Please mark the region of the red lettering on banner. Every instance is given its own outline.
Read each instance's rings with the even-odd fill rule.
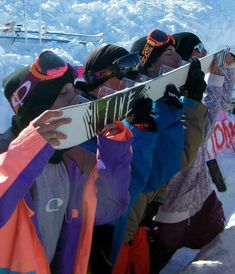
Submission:
[[[234,146],[232,140],[235,135],[235,124],[230,121],[229,120],[227,127],[225,129],[229,136],[228,142],[226,142],[226,147],[231,148],[229,149],[234,150]]]
[[[226,133],[223,132],[223,128],[218,124],[216,126],[215,124],[214,132],[216,147],[217,150],[222,150],[226,141]],[[221,141],[218,139],[220,139],[219,136],[220,134],[221,136]]]
[[[225,121],[216,122],[216,123],[210,138],[208,141],[207,151],[208,159],[215,158],[219,152],[220,152],[226,147],[232,150],[233,151],[235,151],[235,145],[232,141],[235,136],[235,124],[233,121],[223,120]]]

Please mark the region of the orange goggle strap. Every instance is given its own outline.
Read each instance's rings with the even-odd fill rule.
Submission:
[[[150,33],[147,38],[146,44],[145,45],[140,55],[143,66],[145,65],[149,58],[152,53],[153,49],[156,47],[160,47],[165,44],[168,44],[171,40],[172,42],[172,44],[175,45],[175,40],[171,35],[167,34],[168,40],[165,42],[161,42],[157,41],[152,38],[151,37],[151,33]]]
[[[154,42],[151,40],[147,38],[147,41],[142,51],[141,55],[141,59],[143,66],[145,65],[151,54],[155,46],[155,42]]]
[[[32,65],[29,72],[28,73],[21,82],[19,86],[16,91],[12,94],[10,101],[11,106],[14,111],[17,115],[21,106],[23,105],[24,101],[40,81],[43,81],[55,79],[61,77],[65,72],[68,68],[68,64],[66,63],[65,67],[61,69],[61,72],[57,74],[57,73],[52,74],[54,75],[48,75],[40,73],[40,69],[37,59]]]

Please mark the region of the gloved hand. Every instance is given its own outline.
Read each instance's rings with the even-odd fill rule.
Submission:
[[[179,90],[177,89],[175,85],[171,84],[170,84],[168,85],[167,85],[163,98],[165,102],[180,109],[181,108],[184,106],[182,104],[179,100],[179,99],[181,95]]]
[[[187,92],[187,97],[197,101],[200,102],[201,102],[203,96],[203,92],[205,91],[207,85],[205,81],[204,80],[204,73],[201,69],[201,65],[199,59],[198,59],[195,57],[192,58],[192,62],[190,66],[186,82],[184,86],[180,88],[182,89],[180,90],[186,90]]]
[[[137,102],[133,108],[131,114],[127,119],[130,124],[137,127],[137,125],[143,125],[145,126],[141,129],[145,129],[149,131],[156,131],[157,128],[155,120],[151,115],[152,109],[152,105],[153,101],[149,98],[141,98],[141,99],[137,101]]]

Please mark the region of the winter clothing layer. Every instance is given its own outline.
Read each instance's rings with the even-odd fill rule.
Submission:
[[[0,195],[0,240],[1,244],[0,255],[0,271],[7,271],[18,273],[49,273],[49,266],[42,246],[39,237],[37,236],[38,230],[37,222],[34,211],[30,207],[31,198],[29,194],[29,189],[33,182],[34,178],[38,176],[42,171],[44,166],[48,161],[53,152],[53,148],[47,144],[46,140],[40,136],[34,128],[30,126],[21,133],[18,138],[11,143],[7,152],[1,154],[1,166],[0,170],[1,174]]]
[[[135,143],[140,141],[136,134],[138,133],[142,135],[142,138],[146,138],[147,134],[154,135],[151,133],[142,132],[134,128],[132,129],[134,134],[133,151],[134,157],[132,161],[132,176],[130,188],[131,200],[130,207],[126,213],[114,222],[113,257],[110,262],[115,261],[115,252],[118,253],[117,246],[124,242],[126,243],[132,240],[138,228],[147,204],[155,197],[157,189],[166,182],[183,166],[185,167],[191,163],[202,140],[205,117],[207,108],[200,103],[189,99],[185,99],[185,109],[180,110],[167,104],[161,98],[155,106],[155,117],[157,121],[158,133],[153,139],[151,144],[150,139],[144,144],[145,150],[141,149],[142,155],[138,156],[139,150],[143,147],[143,143],[136,147]],[[139,169],[134,166],[139,164],[143,172],[143,176],[138,176]],[[112,234],[111,225],[107,230],[106,236]],[[105,248],[104,253],[108,254],[109,247],[101,246]],[[150,163],[150,153],[155,156]],[[192,141],[189,139],[190,134],[194,134]],[[163,141],[163,144],[157,142],[160,137]],[[189,116],[182,116],[184,110]],[[174,154],[175,157],[166,157],[164,156]],[[98,237],[102,237],[103,233],[94,236]],[[146,154],[149,162],[145,160]],[[153,181],[149,180],[150,174]],[[187,141],[183,140],[185,135]],[[188,121],[191,117],[191,123]],[[155,172],[154,168],[159,171]],[[157,166],[153,166],[155,162]],[[126,235],[124,240],[124,232]],[[183,130],[183,123],[185,127]],[[182,154],[184,148],[184,154]],[[164,150],[164,153],[160,153]],[[103,266],[107,267],[107,264]],[[107,256],[106,261],[108,260]]]
[[[67,191],[61,193],[67,178],[59,180],[60,176],[50,177],[53,173],[49,172],[53,165],[49,167],[46,165],[53,152],[51,146],[43,144],[45,148],[37,142],[38,134],[35,139],[30,140],[30,134],[23,135],[25,131],[23,131],[20,141],[13,141],[6,153],[1,154],[2,159],[8,160],[5,155],[14,157],[8,168],[2,168],[2,181],[0,185],[0,241],[3,245],[0,263],[0,270],[37,273],[50,273],[49,266],[50,261],[47,255],[53,257],[56,248],[57,234],[57,228],[61,227],[60,241],[58,247],[63,246],[62,251],[56,254],[59,258],[59,273],[68,274],[73,274],[81,227],[91,234],[93,224],[85,222],[86,213],[90,206],[87,200],[85,188],[88,180],[88,174],[81,171],[77,163],[67,156],[63,164],[66,169],[69,180],[69,196],[66,201]],[[115,141],[99,136],[98,141],[99,153],[97,163],[98,179],[93,181],[92,193],[97,195],[97,206],[95,220],[95,224],[102,224],[111,221],[121,215],[128,205],[129,201],[128,186],[129,188],[131,154],[130,147],[131,140],[120,142]],[[44,192],[44,180],[48,183],[48,187],[45,191],[45,198],[38,196],[32,186],[37,185],[37,190]],[[53,227],[55,232],[54,240],[50,240],[51,249],[49,251],[46,244],[47,232],[52,236]],[[87,150],[81,149],[78,153],[83,153],[80,158],[84,161],[80,166],[86,166],[85,160],[91,156],[86,157]],[[43,208],[48,217],[45,224],[41,223],[43,219],[38,213]],[[7,170],[16,166],[15,173]],[[6,146],[5,136],[1,136],[4,141],[2,145]],[[13,150],[15,142],[17,143],[17,151]],[[16,156],[20,157],[16,165],[12,164],[17,160]],[[61,165],[58,171],[65,171]],[[89,251],[89,243],[84,247]],[[58,198],[57,189],[61,192]],[[29,159],[26,163],[21,159]],[[8,129],[7,135],[11,136]],[[35,159],[35,153],[39,152]],[[61,218],[65,213],[65,219]],[[97,161],[88,162],[92,164]],[[22,157],[23,152],[26,156]]]
[[[118,253],[119,247],[122,243],[127,242],[132,240],[138,228],[147,204],[155,197],[157,189],[166,182],[183,166],[185,167],[191,163],[202,140],[205,117],[207,108],[200,103],[189,99],[185,100],[185,110],[178,109],[165,103],[161,98],[155,106],[155,117],[157,121],[158,134],[151,132],[142,132],[135,128],[132,129],[134,135],[133,148],[132,175],[130,187],[131,201],[128,210],[119,219],[114,222],[114,226],[110,225],[102,228],[96,227],[95,229],[94,250],[91,257],[92,269],[95,273],[99,273],[99,269],[105,269],[106,273],[110,272],[114,261]],[[113,237],[113,249],[105,241],[110,241]],[[188,112],[188,116],[182,117],[184,111]],[[163,144],[157,142],[161,135]],[[193,133],[195,133],[191,142],[189,136]],[[153,181],[149,181],[150,173]],[[113,251],[111,259],[108,255]],[[168,155],[174,155],[174,157],[165,157]],[[158,172],[152,171],[155,167]],[[151,159],[151,154],[156,157]],[[187,122],[191,117],[191,123]],[[183,130],[183,123],[185,128]],[[99,259],[97,262],[97,255]],[[156,168],[154,165],[155,160]]]
[[[218,199],[214,190],[205,201],[203,204],[201,209],[193,216],[189,219],[184,220],[173,224],[169,223],[156,223],[158,226],[158,230],[157,230],[153,241],[150,242],[150,254],[151,258],[150,262],[151,266],[150,274],[155,274],[159,272],[170,260],[176,251],[177,250],[183,247],[186,247],[194,249],[200,249],[209,242],[221,232],[223,231],[225,218],[223,208],[221,203]]]
[[[167,169],[167,167],[171,167],[174,165],[179,169],[174,172],[176,173],[178,170],[188,168],[195,158],[198,148],[200,145],[204,134],[205,116],[206,118],[207,108],[202,104],[190,99],[184,98],[183,100],[184,110],[184,114],[181,119],[183,123],[184,127],[184,140],[185,140],[183,149],[182,158],[176,161],[182,165],[177,166],[175,162],[176,158],[172,157],[168,157],[168,155],[172,155],[172,146],[178,146],[177,143],[170,145],[167,152],[159,157],[165,158],[165,166],[162,166],[162,169]],[[129,216],[125,239],[125,243],[131,240],[135,234],[144,215],[147,206],[155,197],[158,193],[159,187],[162,185],[160,180],[156,181],[153,177],[150,176],[148,186],[152,186],[155,191],[141,194],[131,210]],[[160,131],[158,141],[163,140],[167,140],[166,135],[168,129],[167,128],[162,132],[160,127]],[[171,139],[175,139],[175,134],[172,133]],[[163,181],[168,182],[169,178],[164,178]],[[155,166],[153,161],[153,171]],[[165,146],[164,142],[161,146]],[[173,172],[169,172],[169,174],[173,174]],[[157,163],[161,160],[157,160],[156,167]]]
[[[130,189],[131,200],[127,211],[117,220],[113,223],[114,227],[114,232],[113,236],[111,261],[114,262],[122,244],[123,244],[129,214],[132,207],[134,205],[141,193],[156,191],[160,186],[168,182],[173,175],[180,169],[184,142],[184,134],[183,125],[180,119],[184,110],[175,108],[166,104],[163,99],[159,99],[154,107],[156,121],[158,130],[156,136],[149,132],[142,132],[143,138],[145,138],[146,134],[151,134],[152,140],[135,147],[135,140],[138,140],[138,136],[135,132],[135,128],[133,131],[134,140],[133,141],[133,154]],[[171,155],[171,157],[164,157],[164,155]],[[140,209],[144,210],[145,206]],[[125,124],[128,126],[127,121]]]
[[[204,95],[203,102],[208,107],[208,112],[205,129],[204,141],[197,153],[196,159],[195,159],[190,168],[177,174],[168,184],[167,189],[167,199],[165,204],[160,209],[159,213],[155,219],[160,222],[173,223],[178,222],[191,217],[198,212],[207,198],[212,192],[212,188],[209,182],[209,178],[208,169],[206,163],[206,148],[207,142],[212,132],[214,124],[216,120],[216,116],[219,111],[227,111],[230,107],[230,103],[233,85],[235,81],[235,67],[225,67],[220,73],[223,75],[219,76],[213,75],[209,77],[207,90]],[[221,78],[224,78],[225,82],[221,86]]]
[[[150,256],[148,240],[146,231],[144,227],[140,227],[135,235],[133,239],[130,243],[125,243],[122,247],[117,259],[117,261],[112,272],[112,274],[124,274],[122,273],[129,274],[133,273],[138,274],[149,273],[150,265]]]

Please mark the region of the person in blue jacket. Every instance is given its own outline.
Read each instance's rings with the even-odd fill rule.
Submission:
[[[139,257],[147,257],[138,246],[138,241],[133,242],[134,234],[144,233],[139,226],[143,220],[147,206],[156,196],[160,187],[166,185],[169,180],[180,170],[190,165],[195,157],[202,139],[206,112],[207,108],[203,106],[199,100],[195,100],[195,94],[201,96],[206,87],[204,79],[204,74],[201,70],[199,61],[195,60],[191,65],[185,85],[184,89],[190,92],[191,97],[186,98],[182,97],[182,102],[180,102],[181,92],[173,85],[168,85],[164,97],[153,103],[153,110],[159,133],[154,149],[153,156],[152,168],[144,188],[141,194],[133,205],[129,213],[125,234],[125,243],[122,250],[127,250],[128,244],[130,251],[129,255],[131,258],[131,252],[135,252],[135,256],[139,253]],[[135,41],[131,49],[131,53],[139,53],[143,65],[142,72],[142,80],[148,80],[157,77],[163,73],[179,67],[182,63],[182,59],[179,54],[175,51],[175,42],[173,37],[156,28],[147,35]],[[132,265],[137,273],[145,272],[147,263],[141,260]],[[122,259],[128,256],[125,252],[119,256],[118,260],[113,273],[121,273],[118,268],[122,265]],[[120,229],[116,234],[120,241],[124,226],[122,222],[119,222]],[[113,246],[117,246],[118,240],[117,240]],[[139,250],[133,248],[136,244]],[[123,219],[122,215],[119,219]]]
[[[166,184],[178,171],[190,165],[195,157],[203,136],[203,132],[207,108],[202,105],[200,101],[202,94],[206,87],[203,74],[200,68],[200,64],[196,59],[191,65],[184,88],[191,94],[188,98],[182,97],[182,104],[178,101],[181,94],[173,85],[167,87],[167,92],[164,98],[154,102],[154,111],[158,126],[159,134],[154,151],[152,168],[146,185],[144,191],[133,206],[129,214],[127,227],[125,235],[125,243],[123,250],[128,246],[131,252],[135,252],[133,256],[129,252],[129,257],[136,257],[137,253],[139,258],[146,258],[146,263],[142,260],[129,263],[134,269],[136,273],[147,272],[146,268],[149,263],[147,256],[142,252],[138,245],[138,241],[133,242],[135,235],[139,234],[139,229],[140,224],[147,225],[145,214],[148,204],[152,201],[158,205],[157,198],[159,187]],[[143,70],[142,80],[148,80],[157,77],[163,73],[178,67],[182,64],[182,59],[175,50],[175,42],[173,37],[156,28],[146,36],[135,41],[131,49],[132,53],[139,53],[143,63]],[[184,114],[181,118],[173,114],[172,118],[172,122],[169,127],[162,127],[165,117],[164,112],[160,110],[165,104],[166,99],[172,104],[173,108],[180,109]],[[124,252],[119,255],[116,265],[114,273],[119,273],[120,266],[128,255]],[[170,109],[165,111],[169,113]],[[182,133],[182,124],[184,128]],[[132,248],[136,245],[136,249]]]

